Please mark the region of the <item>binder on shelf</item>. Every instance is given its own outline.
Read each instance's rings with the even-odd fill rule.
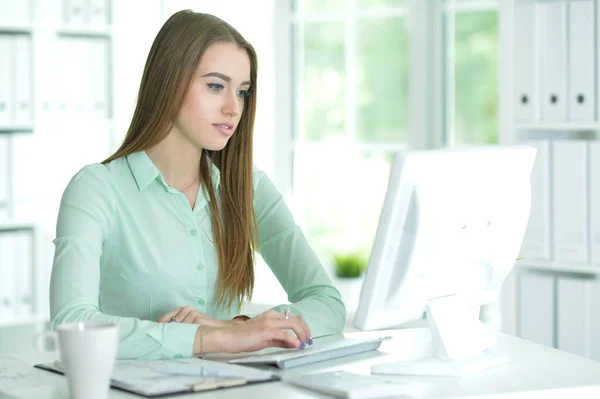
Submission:
[[[597,279],[589,282],[589,311],[588,315],[589,319],[590,348],[590,358],[596,361],[600,361],[600,341],[596,338],[600,336],[600,280]]]
[[[57,72],[58,72],[56,88],[60,88],[60,90],[56,90],[56,95],[57,107],[59,113],[59,117],[63,119],[68,119],[76,109],[76,103],[74,99],[75,95],[75,86],[79,83],[76,78],[75,63],[73,59],[73,50],[77,48],[76,43],[77,38],[64,36],[57,39]]]
[[[31,14],[30,0],[0,0],[0,26],[28,26],[31,22]]]
[[[587,146],[584,140],[555,140],[553,144],[552,153],[552,206],[554,260],[558,262],[588,263],[588,241],[587,226],[588,221],[587,200]]]
[[[89,60],[90,66],[89,71],[95,79],[91,79],[92,85],[90,92],[92,97],[92,103],[93,117],[98,120],[106,120],[109,116],[109,76],[110,78],[109,69],[110,65],[109,50],[109,43],[107,39],[103,38],[98,38],[90,41],[90,55]]]
[[[0,324],[6,322],[13,322],[16,318],[15,298],[16,290],[15,288],[16,276],[15,254],[14,249],[15,244],[13,234],[9,232],[0,232],[0,274],[3,278],[0,278]]]
[[[535,147],[537,150],[535,162],[531,174],[531,202],[529,219],[523,242],[521,247],[520,256],[529,259],[536,259],[548,261],[551,257],[550,234],[550,143],[546,140],[532,140],[530,141],[523,141],[522,144]]]
[[[9,159],[10,161],[9,152],[9,136],[5,135],[0,135],[0,224],[9,218],[9,184],[10,174]]]
[[[588,122],[596,120],[596,95],[595,91],[596,85],[595,18],[595,4],[594,0],[569,1],[568,57],[569,63],[568,67],[569,73],[568,117],[570,121],[584,121]]]
[[[536,69],[536,59],[538,55],[536,43],[536,37],[535,33],[537,29],[536,12],[536,4],[532,2],[528,3],[517,3],[515,7],[515,22],[514,26],[515,32],[514,48],[515,54],[514,64],[515,94],[514,111],[516,121],[531,122],[538,119],[538,107],[539,103],[538,94],[538,76]]]
[[[541,64],[542,77],[541,82],[541,118],[544,122],[553,121],[567,121],[567,115],[567,4],[565,0],[558,0],[538,3],[540,8],[542,49]]]
[[[88,9],[86,5],[86,0],[63,0],[64,8],[64,22],[68,25],[74,25],[81,26],[85,24],[88,20]]]
[[[20,231],[15,234],[15,263],[17,266],[16,274],[17,280],[17,288],[15,298],[16,313],[20,319],[31,319],[34,315],[34,286],[33,239],[33,235],[31,231]]]
[[[596,267],[600,268],[600,141],[594,140],[590,140],[588,143],[589,165],[589,209],[590,213],[589,218],[589,232],[590,258],[590,263],[597,265]]]
[[[4,125],[8,125],[12,123],[14,113],[13,108],[14,104],[12,95],[13,89],[14,64],[6,60],[11,60],[12,56],[13,39],[11,35],[0,33],[0,60],[4,60],[0,64],[0,126]]]
[[[90,62],[90,50],[91,42],[95,39],[84,37],[71,37],[70,40],[72,49],[70,71],[67,84],[70,89],[71,96],[70,100],[71,104],[70,110],[75,113],[71,116],[86,120],[91,113],[91,88],[94,80],[99,78],[90,74],[88,66]]]
[[[557,316],[558,320],[557,343],[557,348],[564,351],[585,357],[589,357],[589,334],[587,321],[590,316],[588,309],[589,305],[588,300],[588,286],[589,282],[584,279],[578,278],[557,277]]]
[[[110,24],[109,17],[109,4],[108,0],[90,0],[89,6],[89,10],[90,24],[97,26],[105,26]]]
[[[15,73],[14,112],[15,118],[14,122],[18,124],[28,125],[32,123],[33,116],[32,113],[32,74],[31,37],[28,35],[15,35],[13,48],[14,52],[14,61]]]
[[[555,335],[554,326],[554,312],[555,284],[553,275],[541,274],[521,272],[519,275],[518,287],[518,301],[519,307],[518,326],[519,336],[526,339],[554,348]]]

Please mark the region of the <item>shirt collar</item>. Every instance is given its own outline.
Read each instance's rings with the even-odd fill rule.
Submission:
[[[169,189],[164,180],[161,173],[148,156],[145,151],[140,151],[127,156],[127,160],[139,190],[139,191],[143,191],[147,188],[149,184],[160,176],[161,183],[164,184],[166,189]],[[218,188],[220,183],[220,171],[216,165],[209,159],[210,174],[213,185],[213,187]]]

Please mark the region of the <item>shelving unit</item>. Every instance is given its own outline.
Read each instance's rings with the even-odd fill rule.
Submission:
[[[583,131],[600,132],[600,123],[590,122],[585,123],[577,122],[569,122],[555,123],[539,122],[533,123],[519,122],[515,124],[515,129],[518,131],[542,131],[546,132],[565,131]]]
[[[5,334],[30,334],[31,338],[46,326],[49,317],[48,288],[54,247],[52,243],[60,198],[68,180],[84,165],[107,155],[113,140],[113,74],[112,55],[113,49],[112,0],[0,0],[0,145],[0,341],[6,341]],[[9,348],[14,352],[33,348]],[[23,294],[27,290],[32,291],[29,296]],[[34,342],[25,338],[22,342]]]
[[[591,276],[600,276],[600,269],[599,265],[587,264],[582,265],[566,263],[557,263],[541,262],[540,263],[519,261],[516,266],[518,269],[534,271],[541,271],[559,274],[565,274],[569,275],[576,274]]]
[[[502,313],[516,334],[536,342],[600,361],[600,247],[600,198],[597,186],[600,182],[600,102],[598,90],[600,57],[600,13],[598,0],[509,0],[501,4],[504,39],[502,94],[506,105],[503,116],[506,121],[503,128],[505,144],[521,144],[535,146],[538,151],[532,177],[531,213],[520,256],[526,258],[516,263],[512,279],[507,290],[509,298],[504,303],[511,305]]]

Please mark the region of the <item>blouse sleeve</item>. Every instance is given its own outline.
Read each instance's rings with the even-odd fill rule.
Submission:
[[[339,292],[334,286],[300,228],[296,223],[281,194],[264,172],[254,169],[255,194],[254,203],[259,233],[259,252],[285,290],[292,305],[292,311],[300,315],[308,325],[314,337],[339,333],[344,329],[346,315],[346,311]],[[284,305],[280,305],[274,309],[282,311]]]

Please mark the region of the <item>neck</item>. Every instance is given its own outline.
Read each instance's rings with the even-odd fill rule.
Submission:
[[[182,190],[189,186],[198,176],[199,170],[199,166],[202,154],[202,149],[193,146],[188,142],[182,139],[178,139],[176,135],[170,134],[162,142],[146,151],[148,156],[159,170],[169,186]]]

